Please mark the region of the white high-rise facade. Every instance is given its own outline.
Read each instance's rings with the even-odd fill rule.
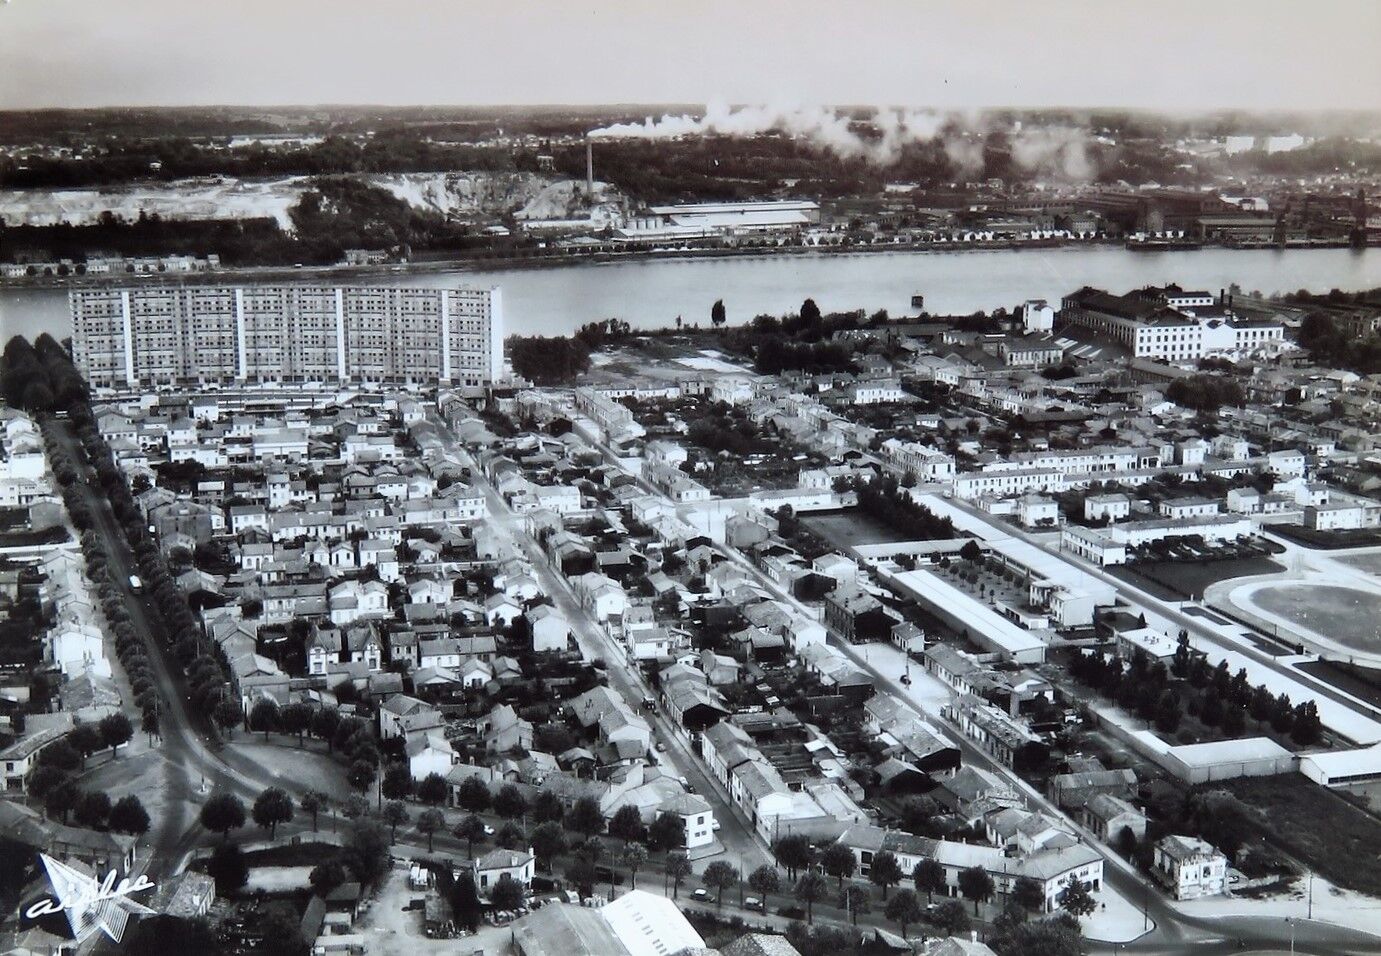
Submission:
[[[73,324],[73,357],[76,365],[93,387],[125,388],[139,386],[281,382],[285,383],[422,384],[486,385],[501,380],[503,372],[503,323],[501,291],[496,288],[421,289],[417,288],[229,285],[143,285],[136,287],[97,286],[73,289],[69,294]]]

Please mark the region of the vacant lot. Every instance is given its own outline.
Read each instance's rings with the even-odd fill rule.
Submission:
[[[1337,885],[1371,895],[1381,895],[1381,870],[1372,864],[1381,856],[1381,821],[1326,788],[1320,787],[1297,773],[1272,777],[1242,778],[1227,782],[1222,786],[1261,814],[1261,836]]]
[[[1280,564],[1266,557],[1212,561],[1177,561],[1143,562],[1110,568],[1113,574],[1166,600],[1200,597],[1209,585],[1234,578],[1275,573],[1285,570]]]
[[[1272,533],[1297,542],[1309,548],[1331,550],[1366,547],[1381,544],[1381,531],[1369,529],[1327,531],[1317,531],[1289,525],[1276,525],[1271,528]]]
[[[857,508],[848,511],[823,514],[812,514],[800,517],[801,523],[835,547],[842,549],[858,545],[900,542],[909,539],[893,528],[875,520]]]

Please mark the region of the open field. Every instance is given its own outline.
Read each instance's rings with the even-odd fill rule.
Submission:
[[[1320,584],[1291,583],[1254,589],[1250,600],[1262,610],[1305,628],[1328,636],[1340,644],[1358,650],[1377,651],[1381,646],[1381,596],[1354,588]]]
[[[1278,573],[1286,569],[1268,558],[1258,557],[1208,561],[1176,561],[1142,562],[1108,568],[1114,575],[1137,586],[1142,587],[1163,600],[1178,600],[1200,596],[1207,587],[1218,582],[1240,577]]]
[[[1373,865],[1359,865],[1359,861],[1374,861],[1381,857],[1381,821],[1336,794],[1296,773],[1270,777],[1240,778],[1215,786],[1229,791],[1259,813],[1261,834],[1268,840],[1336,885],[1372,895],[1381,895],[1381,870]]]
[[[861,545],[900,542],[907,540],[905,536],[856,509],[845,512],[821,513],[801,516],[801,523],[834,546],[844,548]]]

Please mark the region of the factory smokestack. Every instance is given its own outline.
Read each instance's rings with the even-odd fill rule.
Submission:
[[[594,201],[593,151],[592,141],[588,135],[585,137],[586,151],[586,178],[587,196],[592,205]]]

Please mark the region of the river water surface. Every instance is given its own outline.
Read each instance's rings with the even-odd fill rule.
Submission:
[[[1381,287],[1381,249],[1250,250],[1208,249],[1165,252],[1131,252],[1119,247],[1068,247],[1049,249],[936,252],[913,251],[700,258],[652,258],[602,262],[589,261],[543,267],[434,270],[363,277],[301,276],[303,282],[425,286],[500,285],[508,334],[567,334],[589,321],[616,316],[644,329],[674,324],[677,317],[707,326],[712,302],[723,298],[731,325],[746,322],[759,313],[780,314],[797,309],[804,298],[813,297],[824,311],[886,308],[894,317],[909,313],[912,294],[923,293],[927,310],[945,315],[1016,306],[1028,298],[1058,299],[1086,284],[1119,293],[1148,284],[1174,283],[1215,292],[1235,282],[1244,290],[1271,293],[1306,289],[1322,293],[1336,287],[1349,291]],[[60,337],[71,333],[66,296],[61,288],[28,289],[13,285],[0,289],[0,339],[48,331]],[[223,281],[284,282],[227,273]]]

